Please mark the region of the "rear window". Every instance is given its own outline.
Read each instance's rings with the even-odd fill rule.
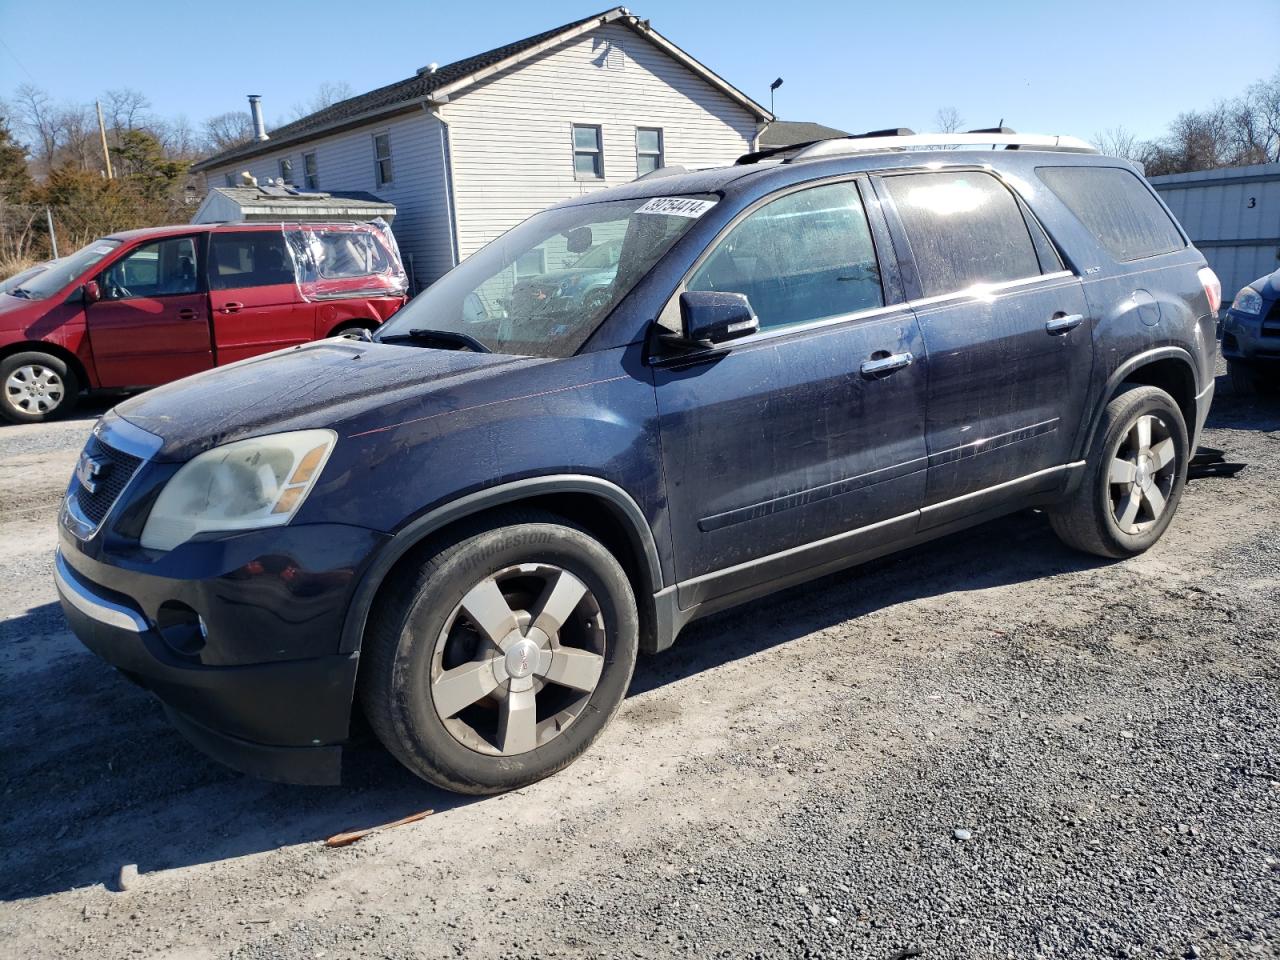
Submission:
[[[1186,245],[1175,223],[1141,180],[1129,170],[1111,167],[1074,166],[1037,168],[1037,175],[1094,235],[1113,258],[1121,262],[1129,262],[1184,249]]]
[[[997,179],[980,172],[967,171],[952,173],[930,173],[886,177],[884,182],[905,229],[917,267],[924,297],[954,293],[978,284],[992,284],[1039,276],[1042,270],[1025,219],[1013,195]]]

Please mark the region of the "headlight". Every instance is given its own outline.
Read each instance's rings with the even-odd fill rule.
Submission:
[[[320,475],[336,440],[334,431],[321,429],[278,434],[225,444],[200,455],[183,465],[166,485],[152,509],[141,536],[141,544],[150,549],[169,550],[201,532],[253,529],[286,524],[296,513]]]
[[[1231,310],[1238,313],[1247,314],[1257,314],[1261,312],[1262,306],[1262,299],[1259,293],[1248,285],[1241,289],[1232,303]]]

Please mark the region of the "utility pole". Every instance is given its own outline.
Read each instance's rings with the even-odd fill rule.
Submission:
[[[101,145],[106,169],[106,175],[108,180],[113,179],[113,173],[107,141],[102,109],[100,101],[96,101],[97,116],[99,128]]]
[[[58,259],[58,254],[56,236],[54,229],[54,225],[50,207],[46,205],[46,216],[50,240],[52,259]]]

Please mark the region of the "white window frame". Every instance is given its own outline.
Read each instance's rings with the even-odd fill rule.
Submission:
[[[605,158],[603,142],[603,128],[601,124],[581,123],[572,123],[570,132],[571,162],[575,180],[584,181],[603,181],[605,177]],[[594,130],[596,137],[596,149],[592,150],[578,148],[576,134],[577,129]],[[597,172],[592,174],[579,173],[576,161],[579,154],[592,156],[596,158],[595,164]]]
[[[665,164],[665,138],[664,129],[660,127],[646,127],[636,126],[635,133],[637,175],[640,176],[640,160],[641,156],[656,157],[656,169],[661,169]],[[639,136],[641,132],[652,132],[657,134],[658,142],[658,148],[656,154],[651,151],[641,150]]]
[[[303,185],[306,190],[319,190],[318,165],[318,159],[316,151],[310,151],[302,154],[303,168]],[[308,169],[308,161],[311,161],[311,169]]]
[[[394,184],[394,167],[393,154],[389,131],[384,131],[372,134],[372,145],[374,157],[375,186],[380,187]],[[384,139],[386,144],[386,156],[380,156],[378,150],[378,143],[380,139]],[[387,164],[389,175],[384,179],[382,173],[383,162]]]

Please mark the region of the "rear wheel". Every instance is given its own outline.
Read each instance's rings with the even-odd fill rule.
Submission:
[[[360,696],[367,717],[382,743],[415,774],[442,787],[465,793],[497,793],[526,785],[563,769],[589,747],[620,707],[634,668],[638,643],[638,617],[630,584],[618,562],[601,544],[563,519],[545,514],[523,514],[445,545],[419,568],[401,573],[383,591],[389,602],[372,617],[362,653]]]
[[[1050,512],[1052,527],[1065,544],[1104,557],[1121,558],[1136,555],[1150,548],[1159,539],[1171,521],[1183,492],[1189,460],[1189,443],[1184,419],[1173,397],[1156,387],[1140,386],[1120,394],[1108,404],[1086,462],[1086,475],[1070,499]]]
[[[25,352],[12,355],[0,362],[0,415],[13,423],[32,423],[45,421],[70,412],[77,402],[80,385],[73,371],[60,358],[40,352]]]

